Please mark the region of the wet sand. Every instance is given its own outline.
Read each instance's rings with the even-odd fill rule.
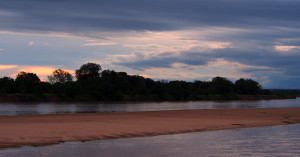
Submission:
[[[53,144],[69,141],[83,141],[107,139],[118,138],[137,137],[170,134],[194,132],[215,130],[265,126],[282,125],[300,123],[300,108],[257,108],[253,109],[212,109],[190,110],[166,111],[143,112],[121,113],[73,114],[49,115],[21,116],[15,116],[11,117],[5,116],[0,116],[0,148],[17,147],[27,145],[35,146]]]

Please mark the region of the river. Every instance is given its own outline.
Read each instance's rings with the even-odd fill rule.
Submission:
[[[178,102],[137,102],[115,103],[110,103],[106,102],[98,103],[88,102],[66,103],[8,103],[0,103],[0,116],[30,115],[51,114],[79,113],[89,113],[112,112],[135,112],[148,111],[171,110],[179,110],[202,109],[207,109],[230,108],[268,108],[291,107],[300,107],[300,98],[295,99],[268,100],[244,101],[200,101]]]

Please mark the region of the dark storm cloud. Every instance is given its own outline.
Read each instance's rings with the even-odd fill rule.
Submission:
[[[1,19],[0,29],[5,30],[62,31],[72,32],[79,31],[135,30],[139,31],[148,30],[168,30],[181,29],[187,27],[212,26],[225,27],[244,27],[253,28],[265,26],[275,26],[299,28],[300,1],[292,0],[252,0],[248,1],[242,0],[171,0],[125,0],[100,0],[88,0],[84,1],[74,0],[65,1],[43,0],[28,0],[24,1],[20,0],[5,0],[0,2],[0,21]]]

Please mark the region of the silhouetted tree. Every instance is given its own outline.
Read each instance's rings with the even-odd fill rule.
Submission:
[[[51,84],[57,83],[66,84],[64,83],[73,81],[73,77],[69,72],[59,69],[55,70],[54,70],[51,76],[50,74],[48,77],[48,79]]]
[[[13,93],[13,91],[14,79],[13,79],[9,77],[2,77],[4,78],[0,78],[0,93]]]
[[[136,75],[129,75],[125,72],[116,72],[112,70],[102,70],[100,65],[95,63],[88,63],[81,66],[80,69],[76,70],[76,81],[72,81],[72,75],[66,71],[59,69],[53,71],[52,75],[48,75],[49,82],[41,82],[37,75],[33,73],[20,72],[14,80],[8,77],[0,78],[0,93],[15,93],[30,94],[28,95],[23,95],[26,100],[33,100],[28,98],[38,98],[37,95],[42,97],[55,94],[64,100],[99,100],[103,101],[130,100],[181,100],[211,100],[238,99],[237,94],[245,95],[264,94],[271,94],[269,90],[262,90],[261,85],[257,82],[250,79],[239,79],[234,83],[223,77],[216,77],[211,80],[213,81],[197,81],[192,82],[173,80],[175,81],[167,81],[165,80],[155,81],[151,79]],[[273,90],[272,93],[276,92],[285,93],[294,93],[298,91],[281,91]]]
[[[202,95],[215,94],[212,88],[212,83],[210,82],[205,82],[197,80],[195,82],[194,80],[193,87],[194,89],[191,90],[194,92],[194,95]]]
[[[79,81],[87,79],[96,79],[100,78],[100,73],[102,69],[100,65],[95,63],[88,63],[83,65],[79,68],[81,69],[76,70],[76,77]]]
[[[261,94],[262,92],[262,90],[261,85],[257,82],[253,80],[249,79],[245,79],[241,78],[242,79],[237,80],[235,83],[236,92],[239,94],[243,94],[254,95]]]
[[[38,83],[36,86],[35,84],[34,90],[34,94],[38,95],[49,94],[53,92],[53,88],[52,84],[51,84],[48,82],[42,82]]]
[[[229,94],[234,93],[234,84],[232,82],[225,78],[221,77],[216,77],[212,79],[212,85],[214,90],[216,94]]]
[[[33,93],[34,91],[35,86],[39,84],[37,83],[40,83],[40,80],[38,76],[34,73],[27,73],[23,71],[19,73],[18,74],[15,80],[15,81],[17,88],[18,92],[25,93]]]

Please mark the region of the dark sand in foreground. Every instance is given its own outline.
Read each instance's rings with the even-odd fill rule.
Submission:
[[[256,108],[254,109],[212,109],[190,110],[168,111],[141,112],[129,113],[109,113],[87,114],[73,114],[51,115],[19,116],[15,116],[11,117],[5,116],[0,117],[0,148],[16,147],[20,146],[29,145],[31,146],[53,144],[68,141],[82,141],[108,139],[115,138],[136,137],[193,132],[215,130],[240,128],[266,126],[289,124],[300,123],[300,108]]]

